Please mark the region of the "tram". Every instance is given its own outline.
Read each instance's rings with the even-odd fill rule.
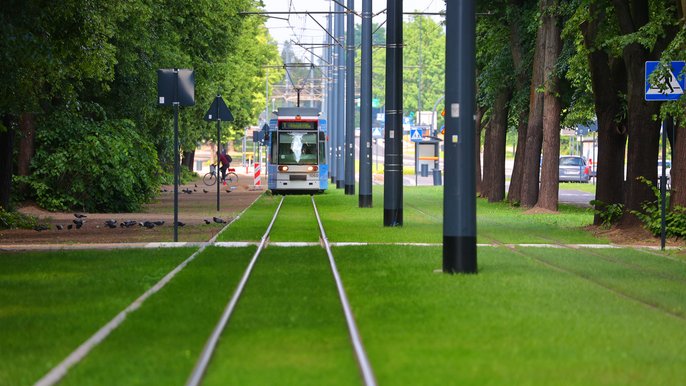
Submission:
[[[328,166],[326,156],[326,121],[320,118],[319,110],[315,108],[295,107],[286,107],[277,109],[277,119],[270,121],[270,128],[268,146],[268,187],[274,194],[297,193],[322,193],[328,188]]]

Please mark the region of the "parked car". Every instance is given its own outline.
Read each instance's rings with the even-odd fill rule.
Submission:
[[[561,156],[559,160],[559,182],[573,182],[588,183],[591,176],[590,166],[586,162],[585,158],[578,156]]]
[[[666,160],[666,169],[667,185],[667,189],[671,189],[671,162],[670,160]],[[658,180],[657,184],[656,185],[657,187],[661,186],[659,184],[660,178],[662,175],[662,160],[658,160],[657,172]]]

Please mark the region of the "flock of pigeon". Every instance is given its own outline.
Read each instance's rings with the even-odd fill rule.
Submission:
[[[186,194],[193,194],[194,192],[198,192],[198,185],[194,183],[194,187],[193,189],[189,188],[185,188],[180,190],[182,192]],[[230,193],[237,188],[235,186],[231,186],[229,189],[225,189],[226,193]],[[163,193],[171,192],[174,190],[170,190],[166,188],[161,188],[160,192]],[[211,192],[210,191],[210,190],[203,188],[202,187],[202,192],[206,194]]]
[[[118,228],[130,228],[135,226],[144,227],[148,229],[151,229],[165,224],[165,220],[149,221],[140,222],[135,220],[130,220],[119,222],[113,219],[109,219],[104,222],[105,226],[111,229]],[[75,219],[71,221],[74,223],[66,225],[66,229],[70,230],[74,228],[81,229],[86,222],[87,215],[80,213],[74,213]],[[217,223],[226,225],[227,221],[219,217],[213,217],[212,221],[208,219],[204,219],[205,224]],[[34,227],[34,230],[41,231],[49,230],[49,226],[41,224]],[[60,231],[65,229],[64,224],[55,224],[56,229]],[[177,225],[181,227],[187,225],[183,222],[177,220]]]

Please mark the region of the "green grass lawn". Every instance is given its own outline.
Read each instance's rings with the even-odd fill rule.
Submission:
[[[359,325],[361,334],[379,383],[384,385],[515,384],[587,385],[592,384],[679,384],[686,376],[686,321],[623,296],[576,275],[550,268],[529,257],[516,254],[504,248],[479,248],[479,275],[449,275],[433,272],[441,266],[441,248],[372,246],[339,248],[334,251]],[[635,286],[634,295],[657,302],[676,300],[681,295],[681,306],[685,305],[683,285],[666,285],[664,292],[676,291],[673,295],[657,296],[650,289],[635,285],[633,274],[616,276],[617,286]],[[610,275],[621,268],[616,265],[596,267],[598,277]],[[588,261],[567,259],[569,270],[584,270]],[[531,251],[548,257],[559,255],[559,250],[538,249]]]
[[[171,249],[102,251],[85,251],[0,254],[0,385],[27,385],[35,382],[134,300],[191,254],[192,249]]]
[[[566,182],[562,182],[558,184],[560,190],[576,190],[595,194],[596,188],[596,184],[590,183],[578,183]]]
[[[71,385],[177,385],[184,384],[191,372],[200,353],[232,294],[255,248],[214,248],[210,247],[197,257],[171,282],[157,294],[149,299],[141,309],[129,316],[126,322],[69,373],[62,384]]]
[[[447,275],[440,273],[443,248],[396,245],[391,243],[440,243],[442,239],[442,187],[404,188],[404,227],[383,227],[383,187],[374,187],[374,208],[357,208],[357,198],[334,189],[315,197],[330,241],[367,241],[376,245],[333,248],[372,368],[380,385],[525,384],[575,385],[680,384],[686,377],[686,263],[683,253],[664,254],[630,249],[479,247],[477,275]],[[205,385],[352,385],[361,383],[325,252],[319,247],[282,248],[271,245],[261,256],[211,361]],[[158,250],[0,255],[0,385],[31,384],[178,262],[191,254],[191,250]],[[67,375],[64,384],[183,385],[255,249],[209,247],[128,319]],[[603,243],[582,229],[592,221],[592,211],[563,205],[559,214],[528,214],[523,209],[477,199],[477,241],[491,244],[555,243]],[[309,196],[287,196],[270,241],[318,241]],[[264,196],[219,237],[219,241],[259,241],[281,197]]]

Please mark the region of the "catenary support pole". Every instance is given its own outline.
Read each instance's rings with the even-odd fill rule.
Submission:
[[[335,145],[336,133],[334,129],[336,127],[335,120],[336,120],[334,108],[334,66],[334,56],[333,39],[331,38],[333,31],[333,15],[327,15],[326,20],[326,24],[327,36],[326,40],[327,44],[327,49],[326,57],[330,65],[327,69],[327,75],[326,99],[327,101],[326,118],[328,122],[327,131],[329,139],[329,175],[332,184],[336,184],[336,149]]]
[[[373,203],[372,200],[372,163],[371,146],[372,128],[371,126],[372,120],[372,32],[372,0],[362,0],[361,52],[360,120],[359,175],[359,208],[371,208]]]
[[[384,172],[384,226],[403,226],[403,150],[402,146],[403,88],[402,80],[403,54],[402,46],[403,42],[402,23],[403,5],[402,0],[387,0],[387,21],[386,76],[385,149]]]
[[[345,44],[344,24],[345,20],[343,13],[343,6],[337,0],[335,10],[340,13],[336,13],[335,34],[340,44],[335,47],[338,54],[336,68],[338,74],[337,81],[337,102],[336,106],[337,110],[337,175],[336,188],[343,189],[345,185],[345,148],[346,144],[345,125],[345,59],[344,61],[345,48],[341,44]]]
[[[348,10],[346,32],[346,116],[345,166],[345,195],[355,195],[355,94],[355,61],[354,16],[353,12],[354,8],[354,0],[348,0],[347,3]]]
[[[475,150],[474,146],[475,134],[475,11],[474,0],[447,1],[446,16],[446,41],[456,42],[446,45],[446,66],[445,103],[446,107],[445,126],[445,171],[443,233],[443,273],[477,273],[476,226],[476,205]]]

